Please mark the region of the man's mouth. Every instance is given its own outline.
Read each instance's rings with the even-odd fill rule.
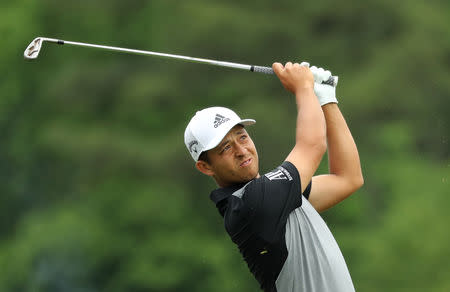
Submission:
[[[251,164],[252,160],[252,158],[250,158],[244,161],[240,164],[241,167],[245,167]]]

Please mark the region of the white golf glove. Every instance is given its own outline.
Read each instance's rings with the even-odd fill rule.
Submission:
[[[332,76],[331,72],[322,68],[317,68],[315,65],[309,68],[313,74],[315,82],[314,85],[314,91],[318,99],[321,106],[330,103],[338,103],[335,92],[337,83],[337,76],[336,79],[336,85],[322,84],[322,81],[326,81]]]

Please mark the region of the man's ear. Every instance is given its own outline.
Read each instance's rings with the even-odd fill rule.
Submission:
[[[213,176],[214,174],[214,172],[211,167],[207,162],[200,160],[196,162],[196,167],[198,170],[204,174],[209,176]]]

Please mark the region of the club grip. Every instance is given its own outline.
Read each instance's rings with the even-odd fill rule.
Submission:
[[[270,74],[274,74],[273,69],[269,67],[261,66],[251,66],[251,67],[250,71],[259,73]],[[322,80],[322,84],[327,84],[332,86],[336,86],[337,84],[337,77],[335,76],[330,76],[329,80],[323,81]]]
[[[252,66],[250,70],[253,72],[268,74],[274,74],[273,69],[269,67],[259,66]]]

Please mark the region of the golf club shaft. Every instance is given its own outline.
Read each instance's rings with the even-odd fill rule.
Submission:
[[[170,54],[148,51],[116,47],[100,45],[68,41],[58,40],[58,44],[64,45],[64,44],[68,45],[89,47],[96,48],[113,51],[135,54],[156,56],[164,58],[173,59],[178,59],[191,62],[198,63],[204,63],[218,66],[227,67],[245,70],[251,70],[251,66],[249,65],[228,62],[218,61],[207,59],[191,57],[179,55]]]
[[[226,67],[244,70],[254,72],[269,74],[274,74],[272,68],[268,67],[242,64],[230,62],[220,61],[208,59],[191,57],[186,56],[162,53],[157,52],[140,50],[125,48],[101,45],[78,42],[68,41],[58,39],[48,38],[41,37],[43,38],[38,38],[42,41],[41,46],[44,41],[54,43],[61,45],[67,45],[87,47],[101,49],[105,50],[122,52],[126,53],[144,55],[157,56],[162,58],[173,59],[177,59],[195,63],[200,63],[213,65],[222,67]],[[336,79],[334,76],[331,76],[329,80],[321,82],[325,84],[335,85]],[[30,45],[25,52],[25,57],[28,51],[31,45]]]

